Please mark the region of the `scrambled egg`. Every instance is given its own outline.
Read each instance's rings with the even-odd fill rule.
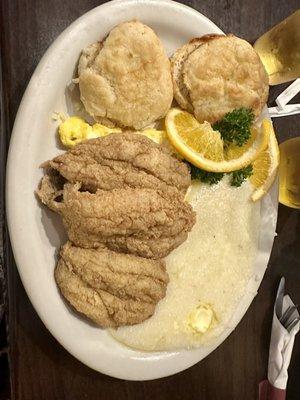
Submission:
[[[161,144],[166,141],[167,141],[167,135],[166,131],[161,130],[157,130],[153,128],[148,128],[144,130],[140,132],[138,132],[146,136],[150,139],[159,144]]]
[[[79,117],[74,116],[68,118],[60,124],[58,129],[59,135],[61,141],[66,147],[70,148],[83,141],[89,139],[105,136],[111,133],[115,132],[121,132],[121,129],[117,128],[109,128],[103,125],[97,123],[92,126]]]
[[[111,133],[120,133],[123,131],[119,128],[110,128],[101,124],[97,123],[92,126],[93,130],[93,134],[97,136],[94,137],[100,137],[105,136]]]
[[[211,326],[215,318],[214,312],[212,308],[209,304],[204,303],[200,303],[196,308],[189,316],[188,320],[188,324],[189,328],[193,330],[196,333],[205,333]]]
[[[59,126],[58,131],[60,139],[63,145],[70,148],[81,142],[85,140],[90,139],[101,137],[108,135],[111,133],[119,133],[123,131],[119,128],[110,128],[101,124],[97,123],[91,125],[86,122],[81,118],[76,116],[72,116],[62,121]],[[155,142],[161,144],[167,141],[167,135],[165,131],[149,128],[142,131],[136,133],[142,134],[146,136]]]

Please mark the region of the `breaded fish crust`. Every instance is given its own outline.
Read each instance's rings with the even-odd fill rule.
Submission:
[[[195,215],[190,204],[184,201],[181,193],[152,189],[116,189],[109,191],[98,190],[94,193],[80,191],[80,184],[64,184],[63,190],[59,189],[55,194],[55,183],[48,174],[42,180],[40,188],[37,193],[44,204],[61,215],[69,238],[75,245],[86,248],[96,248],[104,244],[114,250],[138,255],[143,257],[156,259],[164,257],[184,241],[195,222]]]
[[[90,140],[80,144],[68,151],[43,164],[44,168],[52,168],[59,172],[65,179],[72,183],[80,182],[83,189],[94,192],[98,189],[109,190],[123,188],[146,188],[161,189],[174,187],[183,193],[185,193],[191,182],[190,174],[187,165],[178,159],[166,148],[157,144],[143,135],[127,132],[129,133],[121,133],[111,134],[105,137]]]
[[[91,249],[84,249],[73,246],[69,241],[61,248],[60,257],[55,272],[55,279],[62,294],[75,309],[102,327],[115,327],[140,323],[151,316],[154,312],[156,304],[165,296],[167,284],[169,280],[164,261],[160,260],[151,260],[131,255],[116,253],[105,248]]]

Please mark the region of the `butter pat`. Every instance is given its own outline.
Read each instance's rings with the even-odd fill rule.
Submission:
[[[191,329],[197,333],[204,333],[208,330],[212,323],[214,318],[214,312],[212,308],[209,304],[204,303],[200,303],[197,307],[189,316],[188,320],[188,324]]]

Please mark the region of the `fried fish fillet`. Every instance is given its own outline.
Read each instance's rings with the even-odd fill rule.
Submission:
[[[248,42],[233,35],[213,37],[201,45],[188,56],[183,66],[183,81],[187,89],[190,100],[193,107],[196,118],[201,122],[207,121],[213,123],[220,119],[227,113],[237,108],[244,107],[252,109],[256,117],[260,114],[267,100],[269,88],[268,83],[268,76],[264,67],[258,55],[253,48]]]
[[[161,42],[152,29],[138,21],[128,21],[120,24],[114,28],[103,42],[94,43],[83,50],[79,63],[79,84],[81,99],[88,113],[96,119],[103,118],[110,120],[118,125],[138,129],[145,127],[160,118],[164,117],[170,107],[173,97],[173,91],[170,67],[170,63]]]
[[[94,193],[80,191],[80,184],[65,183],[62,193],[61,188],[57,188],[57,193],[51,176],[47,175],[42,180],[40,188],[37,193],[44,204],[61,215],[70,240],[78,246],[86,248],[96,248],[104,244],[114,250],[138,255],[144,257],[157,259],[164,257],[184,241],[195,222],[195,215],[190,204],[184,201],[181,194],[177,191],[171,192],[153,189],[116,189],[109,191],[98,190]]]
[[[169,280],[164,261],[160,260],[155,261],[132,255],[116,253],[106,248],[84,249],[74,246],[68,241],[61,249],[59,261],[55,270],[55,279],[62,294],[75,309],[103,328],[137,324],[150,317],[154,312],[156,304],[165,296],[167,284]]]
[[[174,187],[185,193],[191,182],[190,174],[186,164],[179,160],[166,148],[157,144],[148,138],[131,132],[126,133],[118,133],[87,141],[76,146],[72,149],[68,151],[48,162],[44,163],[45,168],[52,168],[56,170],[66,179],[70,182],[74,183],[78,182],[82,183],[82,188],[94,192],[98,189],[108,190],[126,188],[156,188]]]

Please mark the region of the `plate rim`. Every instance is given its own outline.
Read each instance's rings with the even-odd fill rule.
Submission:
[[[29,286],[26,282],[26,278],[21,266],[22,262],[19,258],[12,225],[13,225],[14,213],[10,204],[9,200],[13,194],[10,185],[12,179],[13,169],[13,151],[16,145],[20,125],[24,114],[24,109],[26,105],[36,77],[42,72],[48,58],[55,50],[56,46],[68,36],[76,26],[78,26],[82,20],[97,12],[121,3],[133,6],[138,0],[114,0],[96,7],[81,16],[71,23],[54,41],[48,48],[39,62],[29,82],[21,100],[12,131],[7,159],[6,178],[6,209],[7,223],[13,254],[22,283],[29,298],[35,310],[45,326],[60,344],[69,352],[83,363],[93,369],[107,375],[121,379],[134,380],[147,380],[160,378],[175,374],[186,369],[200,361],[205,357],[198,359],[195,357],[184,365],[186,366],[162,374],[154,372],[151,376],[140,378],[130,375],[126,375],[121,376],[107,370],[101,370],[85,360],[60,337],[56,334],[54,329],[47,324],[47,318],[41,313],[34,297],[31,293]],[[208,22],[213,27],[221,33],[224,33],[211,20],[196,10],[183,4],[170,0],[143,0],[144,5],[166,5],[184,10],[194,14]],[[216,349],[232,332],[235,328],[229,330],[221,342],[216,342],[206,356]],[[163,352],[170,354],[170,356],[191,351],[196,353],[197,349],[192,350],[187,350],[171,352]],[[278,189],[278,184],[274,186],[271,194],[274,198],[274,194]],[[245,310],[238,321],[236,327],[246,312]],[[249,303],[246,307],[247,310],[254,297],[252,297]],[[258,283],[258,288],[262,280],[263,276]]]

